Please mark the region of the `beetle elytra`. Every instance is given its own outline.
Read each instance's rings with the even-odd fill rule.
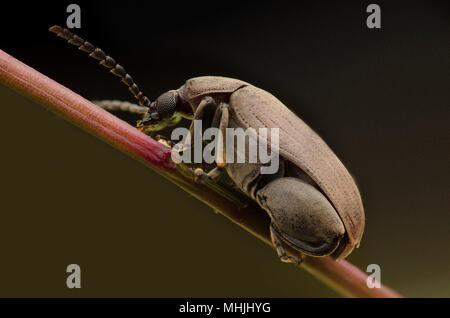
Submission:
[[[206,76],[189,79],[180,88],[163,93],[153,103],[144,95],[124,68],[98,48],[67,30],[55,25],[50,30],[97,59],[115,75],[119,76],[139,102],[139,106],[126,102],[108,101],[96,102],[99,106],[109,109],[120,109],[143,114],[137,126],[143,132],[150,133],[178,123],[182,117],[195,120],[201,120],[206,127],[229,128],[279,128],[279,143],[280,167],[275,174],[268,176],[260,174],[261,163],[227,163],[222,160],[211,170],[207,172],[196,168],[195,173],[200,181],[216,181],[225,170],[236,187],[258,203],[260,207],[266,211],[271,220],[270,229],[272,241],[282,261],[299,263],[300,260],[287,255],[283,246],[288,245],[307,255],[316,256],[331,256],[337,259],[345,258],[354,248],[358,247],[364,230],[365,218],[360,193],[351,175],[326,143],[307,125],[274,96],[263,90],[241,80],[215,76]],[[216,154],[225,157],[225,146]]]

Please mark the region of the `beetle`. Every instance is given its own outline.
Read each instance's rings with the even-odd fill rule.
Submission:
[[[103,51],[64,28],[55,25],[48,30],[55,33],[99,61],[126,84],[131,92],[139,102],[139,105],[125,102],[111,101],[100,101],[96,104],[109,110],[120,109],[142,114],[142,118],[138,123],[137,128],[148,134],[176,124],[184,117],[193,120],[201,120],[207,127],[217,127],[223,131],[227,128],[279,128],[279,143],[280,167],[274,175],[264,175],[260,173],[261,163],[227,163],[224,159],[226,150],[223,142],[219,147],[217,165],[208,173],[197,167],[195,174],[200,182],[218,180],[224,170],[238,189],[255,201],[271,217],[270,227],[271,239],[281,261],[298,263],[302,261],[285,253],[285,245],[290,246],[304,254],[317,257],[329,255],[336,259],[342,259],[349,255],[355,247],[359,247],[365,224],[365,216],[360,193],[353,178],[338,158],[322,139],[306,124],[273,95],[246,82],[237,79],[215,76],[206,76],[189,79],[179,88],[165,92],[152,102],[144,95],[124,68]]]

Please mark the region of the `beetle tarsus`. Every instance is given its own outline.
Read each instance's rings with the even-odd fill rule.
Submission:
[[[200,183],[215,182],[220,178],[222,171],[221,167],[216,167],[207,173],[204,170],[200,168],[195,169],[194,172],[195,176],[194,181]]]
[[[272,223],[270,225],[270,230],[271,240],[274,246],[281,261],[287,263],[293,263],[300,266],[304,259],[302,258],[298,258],[287,254],[284,249],[281,241],[276,233],[273,228]]]

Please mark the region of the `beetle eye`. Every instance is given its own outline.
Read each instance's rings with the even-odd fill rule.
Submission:
[[[177,92],[172,90],[165,93],[158,97],[155,104],[156,104],[156,110],[158,114],[162,117],[169,117],[173,115],[173,114],[176,110],[178,100],[178,96]]]

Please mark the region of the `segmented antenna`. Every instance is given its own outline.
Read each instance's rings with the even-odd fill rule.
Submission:
[[[144,95],[132,78],[119,63],[118,65],[113,58],[105,54],[103,50],[95,46],[69,31],[69,30],[56,25],[49,28],[49,31],[54,33],[58,36],[68,41],[68,43],[72,44],[78,47],[78,49],[88,53],[92,57],[100,61],[99,63],[109,69],[111,73],[121,78],[121,81],[128,86],[129,90],[138,101],[141,106],[152,108],[150,100]]]
[[[137,105],[126,101],[112,100],[92,100],[93,103],[100,107],[109,111],[117,111],[119,110],[131,113],[138,114],[143,114],[147,113],[149,109],[148,107],[140,106]]]

